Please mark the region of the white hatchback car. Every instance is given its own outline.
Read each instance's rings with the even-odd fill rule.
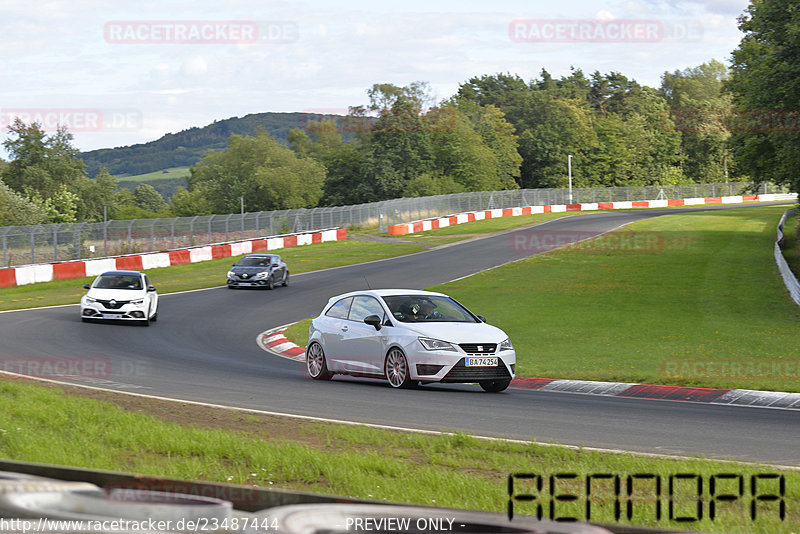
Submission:
[[[155,288],[150,282],[146,275],[137,271],[108,271],[98,276],[91,285],[86,283],[83,287],[89,291],[81,298],[81,318],[84,322],[95,319],[127,320],[138,321],[147,327],[151,321],[156,321],[158,314],[158,296]]]
[[[418,383],[440,382],[477,383],[488,393],[506,390],[514,376],[516,359],[515,351],[507,335],[500,329],[486,324],[484,318],[472,313],[456,301],[444,294],[417,290],[385,289],[352,292],[331,298],[320,315],[311,322],[306,352],[307,372],[312,379],[329,380],[334,374],[386,378],[393,387],[409,387]]]

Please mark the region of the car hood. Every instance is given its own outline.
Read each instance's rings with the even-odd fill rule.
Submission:
[[[403,323],[398,321],[398,326],[422,336],[458,344],[459,343],[500,343],[508,337],[501,329],[485,323],[432,322],[428,323]]]
[[[143,298],[146,294],[146,290],[105,289],[93,288],[86,294],[93,299],[106,300],[129,301]]]

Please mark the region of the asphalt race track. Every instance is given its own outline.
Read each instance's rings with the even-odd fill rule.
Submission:
[[[393,390],[384,381],[337,378],[329,382],[314,382],[306,378],[303,364],[269,355],[256,345],[256,337],[263,330],[317,315],[330,296],[351,290],[386,287],[424,288],[513,261],[533,252],[516,250],[513,244],[523,242],[532,230],[521,229],[493,237],[478,239],[398,258],[292,276],[289,287],[268,291],[213,289],[161,296],[158,322],[147,328],[125,324],[80,323],[77,305],[0,314],[0,359],[8,371],[8,361],[39,361],[38,358],[73,357],[100,363],[95,376],[74,381],[118,390],[278,412],[428,430],[457,430],[479,435],[668,454],[689,455],[800,465],[800,412],[794,411],[509,389],[501,394],[485,394],[477,385],[428,385],[416,390]],[[712,209],[734,209],[738,206],[707,207],[584,214],[553,220],[538,229],[564,234],[591,235],[654,216]],[[111,374],[102,372],[105,363],[111,364]]]

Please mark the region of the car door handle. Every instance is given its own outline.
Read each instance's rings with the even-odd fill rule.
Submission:
[[[341,330],[344,331],[348,331],[348,326],[346,325],[342,327]]]

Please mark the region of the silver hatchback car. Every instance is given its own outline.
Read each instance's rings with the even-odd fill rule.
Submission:
[[[394,387],[409,387],[420,383],[443,382],[478,383],[487,392],[498,392],[506,389],[514,378],[516,358],[515,351],[507,335],[500,329],[485,323],[483,317],[474,314],[446,294],[418,290],[384,289],[352,292],[331,298],[318,317],[311,322],[306,353],[307,370],[310,377],[319,380],[329,379],[335,374],[384,378]]]

